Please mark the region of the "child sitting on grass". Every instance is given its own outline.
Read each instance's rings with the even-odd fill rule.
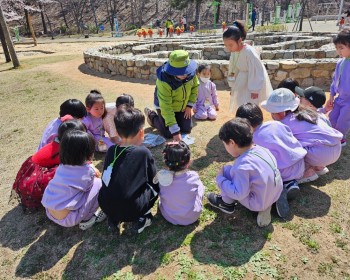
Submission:
[[[188,225],[197,221],[202,211],[202,200],[204,193],[204,187],[196,171],[186,170],[189,167],[191,154],[190,149],[184,141],[177,142],[176,141],[167,143],[163,151],[164,161],[169,170],[160,170],[155,178],[155,182],[159,182],[160,190],[159,197],[160,195],[159,208],[164,218],[171,223],[175,225]]]
[[[57,224],[66,227],[72,227],[79,224],[80,229],[85,230],[92,226],[96,222],[102,222],[106,217],[102,211],[97,211],[98,207],[98,192],[102,185],[99,172],[91,163],[95,148],[95,141],[92,135],[75,129],[64,134],[60,144],[60,164],[56,171],[55,175],[46,188],[42,199],[42,203],[45,208],[48,218]]]
[[[86,108],[82,102],[76,99],[68,99],[60,105],[60,108],[59,117],[52,121],[50,123],[45,129],[40,143],[37,149],[37,151],[47,144],[53,141],[57,135],[58,131],[58,128],[60,125],[64,120],[66,115],[70,115],[72,117],[77,119],[81,119],[85,117],[87,114]],[[64,118],[63,120],[61,119]]]
[[[156,166],[152,154],[147,148],[143,146],[145,117],[140,110],[130,107],[123,107],[118,109],[115,118],[115,123],[116,129],[121,139],[121,144],[113,146],[107,152],[104,164],[104,169],[102,178],[103,182],[99,195],[99,204],[103,211],[107,214],[110,229],[119,231],[121,222],[134,222],[133,228],[136,233],[140,233],[147,227],[151,225],[153,217],[151,213],[151,209],[157,199],[159,191],[158,183],[153,183],[153,179],[156,174]]]
[[[216,182],[221,192],[221,196],[210,192],[207,196],[210,204],[225,213],[230,214],[234,212],[236,200],[250,210],[258,212],[257,221],[258,226],[262,227],[270,224],[271,220],[271,206],[279,199],[282,192],[283,186],[282,180],[274,156],[266,149],[253,144],[252,128],[246,119],[236,118],[225,123],[221,128],[219,134],[219,138],[223,141],[226,151],[236,159],[233,164],[224,166],[219,172],[216,178]],[[282,204],[276,203],[276,208],[285,206]]]

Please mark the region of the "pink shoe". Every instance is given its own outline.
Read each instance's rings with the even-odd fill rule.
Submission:
[[[305,169],[304,175],[301,179],[297,180],[298,184],[307,183],[315,180],[319,178],[318,174],[317,174],[313,168],[314,167],[311,167],[306,170]]]
[[[318,176],[324,175],[328,173],[329,171],[330,170],[326,167],[322,166],[318,167],[314,167],[314,170]]]

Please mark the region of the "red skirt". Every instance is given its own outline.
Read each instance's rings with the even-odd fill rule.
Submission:
[[[45,189],[50,181],[54,176],[58,165],[49,168],[43,167],[37,164],[32,161],[32,157],[29,157],[22,165],[20,169],[17,174],[14,184],[13,183],[11,198],[16,197],[22,205],[24,209],[34,209],[42,207],[41,202],[42,197]]]

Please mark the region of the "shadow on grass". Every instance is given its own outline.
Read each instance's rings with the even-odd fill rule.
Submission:
[[[206,146],[205,151],[206,149],[206,155],[204,155],[194,160],[193,161],[191,165],[196,170],[204,169],[210,165],[214,162],[232,162],[233,158],[226,151],[224,146],[222,142],[219,138],[217,134],[214,137],[210,139]]]
[[[262,249],[268,237],[274,231],[273,224],[263,228],[259,228],[256,223],[257,213],[253,212],[238,204],[235,213],[232,215],[225,214],[216,209],[215,210],[218,214],[213,222],[204,227],[202,231],[198,232],[193,236],[191,244],[191,249],[194,259],[201,263],[208,264],[214,264],[225,267],[232,266],[239,266],[248,262],[252,256]],[[213,209],[208,203],[205,207]]]
[[[127,266],[131,266],[133,275],[148,275],[154,272],[159,266],[168,264],[168,253],[178,249],[182,244],[187,236],[195,229],[196,225],[186,226],[187,227],[174,226],[165,221],[158,213],[154,218],[152,226],[148,228],[142,233],[138,235],[134,235],[129,232],[130,224],[124,224],[125,229],[120,236],[108,232],[106,223],[102,224],[95,228],[93,233],[81,243],[75,251],[63,274],[63,279],[98,279],[112,275]]]
[[[310,219],[324,216],[328,214],[331,204],[331,199],[329,195],[322,191],[317,188],[313,187],[309,184],[300,185],[301,193],[300,197],[294,201],[290,202],[290,206],[292,214],[306,219]]]
[[[46,217],[43,209],[38,210],[31,213],[28,212],[24,213],[22,207],[18,205],[5,214],[2,218],[0,222],[0,241],[1,247],[5,247],[17,251],[27,246],[33,242],[42,234],[45,229],[44,225],[46,220]]]

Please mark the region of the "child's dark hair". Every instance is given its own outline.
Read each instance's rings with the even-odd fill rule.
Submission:
[[[201,65],[200,63],[197,69],[197,72],[198,74],[202,72],[203,70],[208,69],[210,70],[211,69],[210,65],[206,63],[202,63]]]
[[[70,115],[75,118],[83,118],[88,114],[84,105],[80,100],[74,99],[68,99],[60,105],[60,111],[59,113],[60,117],[64,117],[66,115]]]
[[[223,34],[223,38],[229,39],[233,40],[237,42],[240,39],[245,40],[246,38],[247,32],[243,24],[237,21],[235,21],[232,26],[228,27]]]
[[[263,120],[263,114],[259,106],[253,103],[245,103],[238,108],[236,113],[236,117],[241,118],[247,119],[253,128],[254,128],[262,124]]]
[[[279,84],[277,88],[286,88],[290,90],[294,93],[295,93],[295,87],[298,86],[299,88],[299,83],[295,80],[291,78],[287,78],[283,80],[282,80]]]
[[[348,47],[350,47],[350,29],[342,29],[344,30],[340,31],[336,37],[337,38],[334,38],[333,42],[335,45],[340,44],[342,44]]]
[[[78,130],[86,132],[86,127],[80,120],[74,119],[65,121],[59,126],[58,131],[58,140],[61,140],[65,132],[69,131],[70,130]]]
[[[121,106],[121,108],[117,110],[114,120],[116,128],[117,131],[120,136],[126,138],[135,136],[144,126],[145,122],[145,117],[142,112],[138,109],[133,107]]]
[[[132,107],[134,107],[134,100],[132,96],[128,94],[122,93],[124,94],[121,94],[118,98],[117,96],[116,103],[116,108],[117,108],[122,105],[126,105]]]
[[[95,89],[93,90],[91,90],[89,94],[87,96],[85,100],[85,104],[87,108],[91,108],[96,102],[100,102],[103,103],[105,109],[105,102],[105,101],[100,91],[99,91]],[[106,108],[102,116],[103,119],[105,117],[107,113]]]
[[[299,105],[299,107],[293,113],[296,119],[300,121],[304,121],[308,122],[312,124],[317,124],[318,117],[318,113],[315,111],[309,108]]]
[[[186,169],[187,166],[190,160],[191,154],[190,149],[187,144],[183,141],[179,141],[181,142],[171,142],[167,143],[163,151],[163,155],[164,161],[167,167],[172,171],[180,171]]]
[[[229,121],[224,124],[221,128],[219,132],[219,136],[220,140],[221,140],[227,144],[232,140],[241,148],[246,147],[252,144],[252,140],[253,136],[252,132],[252,128],[250,124],[247,119],[240,118],[236,118],[234,119]]]
[[[87,161],[91,160],[95,150],[95,140],[92,135],[86,132],[78,130],[70,130],[63,134],[60,144],[60,163],[67,165],[72,165],[76,166],[85,164]]]

